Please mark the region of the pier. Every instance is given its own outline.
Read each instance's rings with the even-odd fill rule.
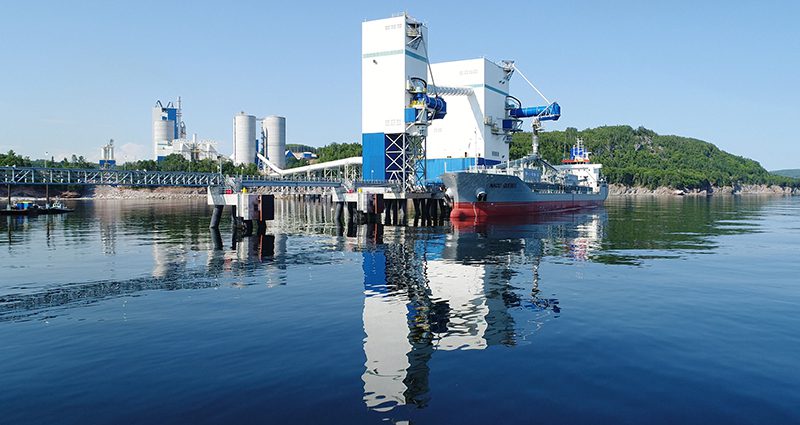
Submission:
[[[210,224],[210,228],[218,228],[224,207],[228,206],[236,225],[244,229],[245,234],[250,234],[254,228],[260,233],[266,221],[274,219],[274,194],[307,197],[324,197],[333,203],[334,221],[338,224],[353,223],[357,224],[380,223],[387,225],[408,225],[412,210],[414,224],[439,225],[449,217],[449,209],[444,200],[444,193],[436,186],[421,187],[416,190],[407,190],[400,181],[367,181],[342,177],[333,177],[324,163],[314,167],[315,175],[308,170],[276,176],[259,175],[231,177],[216,173],[147,171],[143,170],[42,168],[38,167],[0,167],[0,184],[6,185],[9,201],[12,186],[24,185],[41,186],[57,185],[155,187],[208,187],[208,204],[214,206]],[[330,167],[340,167],[339,163]]]

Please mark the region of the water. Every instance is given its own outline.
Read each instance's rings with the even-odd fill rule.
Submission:
[[[800,198],[717,197],[709,199],[610,199],[604,209],[542,218],[530,223],[428,228],[366,227],[336,230],[325,205],[281,203],[280,216],[265,237],[235,242],[224,226],[219,237],[206,228],[211,211],[200,201],[100,201],[75,203],[76,212],[65,216],[0,219],[0,409],[0,423],[394,423],[800,423]]]

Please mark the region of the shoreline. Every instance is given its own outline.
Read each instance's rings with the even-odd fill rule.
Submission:
[[[775,185],[752,184],[719,187],[713,186],[708,190],[704,189],[676,189],[668,187],[660,187],[655,189],[639,186],[627,186],[616,184],[609,184],[609,196],[664,196],[671,197],[696,196],[755,195],[767,195],[796,196],[800,195],[800,188],[783,187]]]
[[[709,190],[683,190],[666,187],[661,187],[654,189],[638,186],[626,186],[612,183],[609,187],[609,197],[653,196],[658,197],[698,197],[721,196],[756,195],[800,196],[800,188],[784,188],[779,186],[757,185],[749,185],[717,187],[713,187]],[[188,188],[166,187],[141,188],[125,187],[98,186],[88,188],[87,192],[63,191],[51,190],[51,200],[57,199],[66,200],[137,200],[160,199],[198,199],[206,196],[206,188]],[[22,186],[12,190],[12,200],[31,200],[42,201],[46,200],[44,187]],[[270,190],[255,190],[259,193],[274,193]]]

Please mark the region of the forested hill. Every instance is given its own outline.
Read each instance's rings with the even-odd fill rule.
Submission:
[[[784,186],[800,186],[800,180],[770,174],[756,161],[728,153],[707,142],[691,138],[669,135],[661,135],[642,127],[635,129],[629,126],[604,126],[581,131],[571,128],[561,131],[544,132],[540,134],[540,152],[547,161],[557,164],[566,157],[568,150],[574,143],[577,137],[581,138],[592,155],[593,162],[603,163],[603,172],[609,183],[623,184],[628,186],[669,187],[684,189],[707,189],[713,186],[719,187],[740,184],[772,184]],[[510,155],[513,160],[529,153],[531,149],[531,133],[519,133],[514,135]]]
[[[784,169],[780,170],[775,170],[769,171],[773,174],[788,177],[796,178],[800,178],[800,169]]]

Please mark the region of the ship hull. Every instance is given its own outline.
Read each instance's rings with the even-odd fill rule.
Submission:
[[[452,204],[451,219],[475,218],[484,219],[496,217],[514,217],[590,208],[603,204],[608,194],[607,186],[602,185],[597,192],[583,193],[576,190],[534,190],[518,177],[511,175],[463,172],[445,173],[442,177]]]

